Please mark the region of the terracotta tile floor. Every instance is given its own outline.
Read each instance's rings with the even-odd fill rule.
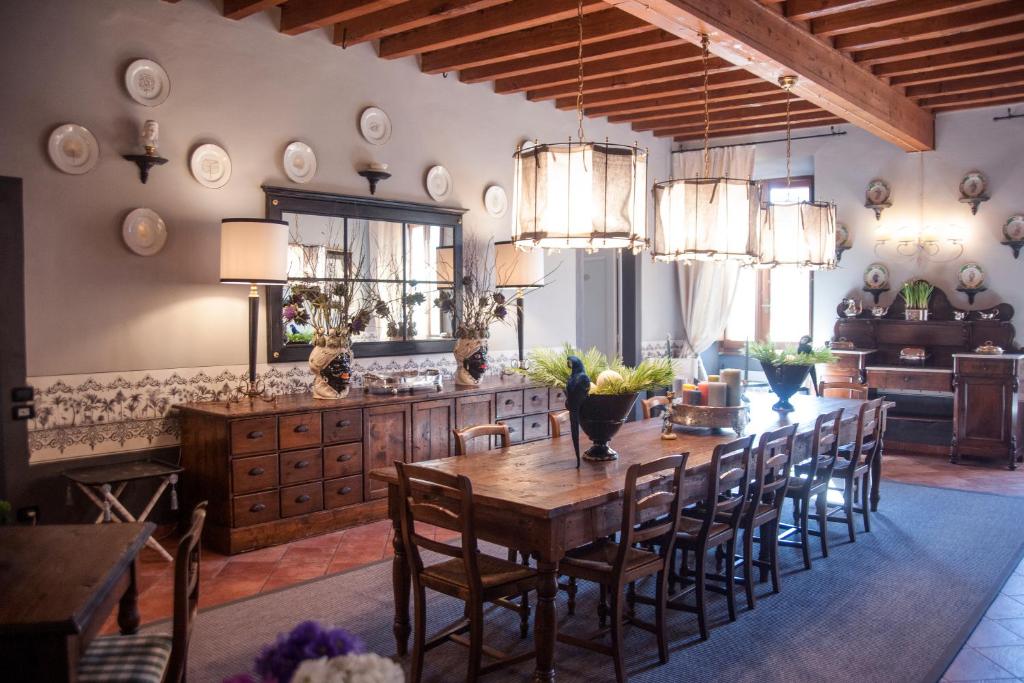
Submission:
[[[279,546],[228,557],[204,549],[201,567],[201,609],[382,560],[391,557],[393,532],[389,521],[381,521]],[[1024,680],[1024,566],[1022,562],[944,677],[945,681]],[[1024,497],[1024,467],[1012,473],[992,462],[953,465],[941,456],[910,456],[886,454],[883,466],[883,478],[901,482]],[[172,566],[147,547],[140,556],[140,586],[139,609],[144,623],[167,618],[171,615],[173,588]],[[172,553],[176,538],[166,533],[160,540]],[[443,541],[454,537],[454,533],[435,529],[435,538]],[[116,633],[116,624],[113,615],[103,630]]]

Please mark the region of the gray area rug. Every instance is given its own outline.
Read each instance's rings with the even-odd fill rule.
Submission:
[[[626,627],[627,668],[632,681],[937,681],[1024,553],[1024,499],[883,482],[881,510],[873,516],[873,530],[849,544],[843,525],[830,525],[831,556],[823,560],[815,549],[813,570],[803,571],[798,549],[780,548],[783,565],[782,593],[772,596],[767,584],[759,584],[757,609],[748,612],[740,590],[738,621],[729,624],[723,595],[710,595],[710,640],[699,642],[695,614],[669,612],[671,659],[666,666],[658,666],[654,637],[642,630]],[[248,670],[259,648],[302,620],[313,619],[344,627],[362,636],[376,653],[393,655],[391,563],[387,561],[206,610],[199,615],[190,650],[189,679],[203,683]],[[560,644],[556,649],[558,681],[614,681],[610,659]],[[450,642],[427,654],[427,681],[464,681],[467,650]],[[531,640],[519,641],[516,614],[495,608],[488,613],[486,643],[504,648],[529,647]],[[588,634],[595,628],[596,588],[582,583],[576,617],[567,617],[563,593],[558,602],[561,628]],[[462,613],[460,603],[437,595],[428,607],[430,629],[449,624]],[[488,676],[493,681],[529,681],[533,662]],[[653,617],[646,607],[637,607],[641,618]]]

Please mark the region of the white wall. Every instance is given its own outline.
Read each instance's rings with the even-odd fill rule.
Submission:
[[[289,185],[279,161],[286,143],[301,138],[316,150],[320,170],[307,189],[365,195],[368,187],[354,169],[371,160],[387,162],[394,177],[379,186],[378,197],[430,202],[423,188],[424,173],[434,163],[449,167],[456,187],[448,203],[469,208],[465,221],[469,233],[503,240],[510,234],[510,218],[491,219],[482,208],[482,193],[489,183],[500,183],[511,193],[513,148],[524,138],[561,139],[575,132],[575,115],[517,96],[496,96],[489,84],[465,85],[455,78],[421,75],[414,58],[385,62],[366,44],[344,50],[331,44],[326,30],[289,38],[278,33],[270,13],[235,22],[223,18],[212,0],[188,0],[178,3],[130,0],[39,0],[0,3],[0,24],[8,28],[0,45],[0,131],[0,173],[25,179],[27,322],[30,376],[227,365],[245,362],[246,288],[218,285],[218,222],[224,216],[263,216],[262,183]],[[529,298],[526,323],[527,345],[553,345],[574,337],[574,259],[565,253],[549,257],[552,266],[560,263],[553,285]],[[82,123],[96,135],[102,152],[98,166],[85,176],[68,176],[54,169],[44,152],[49,131],[64,122]],[[165,250],[151,259],[133,255],[120,240],[121,221],[129,210],[144,206],[158,211],[169,227]],[[133,102],[123,88],[123,68],[139,56],[157,60],[172,79],[170,99],[152,110]],[[188,154],[202,142],[216,142],[230,153],[234,170],[226,188],[212,191],[197,184],[188,173]],[[660,289],[672,286],[671,268],[644,263],[644,288],[653,297],[644,305],[644,339],[677,329]],[[136,167],[119,156],[136,150],[137,126],[150,117],[161,123],[160,151],[171,163],[153,171],[148,185],[139,184]],[[650,181],[660,180],[668,167],[669,142],[600,121],[585,122],[590,138],[634,141],[650,148]],[[366,144],[357,132],[358,113],[371,103],[384,108],[393,120],[393,137],[383,148]],[[491,348],[515,348],[512,330],[497,332]]]

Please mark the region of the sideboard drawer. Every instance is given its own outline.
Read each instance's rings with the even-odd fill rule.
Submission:
[[[230,423],[231,443],[231,453],[235,455],[273,451],[277,449],[277,421],[275,417],[266,417],[234,421]]]
[[[280,489],[281,505],[281,517],[288,517],[323,510],[323,486],[321,481],[287,487]]]
[[[524,440],[533,440],[548,437],[549,423],[547,412],[542,414],[528,415],[523,417],[523,436]]]
[[[1012,377],[1016,374],[1017,364],[1012,360],[994,358],[992,359],[968,358],[955,358],[955,369],[958,374],[991,377]]]
[[[363,431],[362,424],[362,409],[329,410],[323,413],[323,443],[335,443],[355,441],[361,440]]]
[[[279,518],[279,499],[277,490],[234,497],[232,502],[234,527],[244,527],[271,521]]]
[[[942,372],[887,370],[874,370],[868,369],[868,383],[871,388],[897,390],[903,389],[942,392],[952,392],[952,376],[950,372]]]
[[[549,409],[554,411],[563,410],[565,409],[565,394],[563,389],[553,387],[549,389]]]
[[[232,476],[231,493],[238,494],[253,492],[278,487],[278,454],[271,454],[235,459],[231,462]]]
[[[321,414],[317,412],[310,412],[301,414],[286,415],[279,417],[279,441],[281,449],[292,449],[321,444]]]
[[[323,465],[321,449],[317,448],[297,451],[283,452],[280,455],[281,475],[280,479],[282,485],[303,482],[323,478]]]
[[[513,418],[499,420],[499,423],[506,425],[509,431],[510,443],[514,444],[523,442],[523,425],[524,419],[521,417],[515,417]]]
[[[512,391],[498,392],[496,396],[496,417],[499,418],[522,415],[523,411],[524,392],[521,389]]]
[[[541,412],[545,412],[549,410],[549,401],[548,390],[544,388],[537,389],[524,390],[524,405],[523,410],[528,413]]]
[[[338,477],[361,473],[363,469],[362,443],[351,443],[341,445],[324,447],[324,478]]]
[[[324,509],[332,509],[362,502],[362,477],[357,475],[324,481]]]

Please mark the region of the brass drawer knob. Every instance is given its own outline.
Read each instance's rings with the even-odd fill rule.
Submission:
[[[266,505],[262,503],[256,503],[250,507],[250,512],[257,513],[261,512],[266,510]]]
[[[535,422],[531,424],[531,428],[536,429],[540,428],[540,423],[536,422]]]
[[[306,460],[300,460],[294,464],[295,469],[304,469],[310,465],[310,461]]]
[[[350,486],[345,486],[338,490],[338,494],[345,495],[351,493],[352,489]]]
[[[305,433],[309,431],[309,426],[306,424],[301,424],[294,427],[294,432],[299,433]]]
[[[337,459],[338,462],[346,462],[352,459],[352,455],[347,453],[338,456]]]
[[[352,425],[350,420],[339,420],[336,424],[337,429],[338,428],[342,428],[343,429],[348,427]]]
[[[512,399],[506,399],[505,401],[505,405],[507,406],[511,406],[514,405],[514,400]]]
[[[264,433],[261,431],[252,431],[247,434],[247,438],[252,440],[259,439],[264,437]]]
[[[265,469],[261,467],[254,467],[250,469],[248,474],[251,476],[260,476],[265,473]]]
[[[297,503],[305,503],[310,502],[311,498],[308,494],[303,494],[299,496],[295,499],[296,504]]]

